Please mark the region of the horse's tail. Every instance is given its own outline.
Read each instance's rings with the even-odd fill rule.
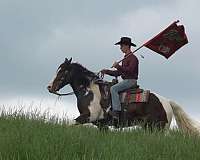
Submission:
[[[172,108],[175,119],[179,129],[180,129],[185,133],[195,135],[199,135],[200,137],[200,123],[196,121],[195,120],[190,118],[189,115],[187,115],[181,107],[181,106],[176,103],[172,101],[170,101],[170,104]]]

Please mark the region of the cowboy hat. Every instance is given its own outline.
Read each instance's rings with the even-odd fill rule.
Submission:
[[[116,43],[115,44],[115,45],[119,45],[123,44],[132,46],[136,47],[136,44],[135,44],[131,42],[131,38],[127,37],[121,37],[120,41]]]

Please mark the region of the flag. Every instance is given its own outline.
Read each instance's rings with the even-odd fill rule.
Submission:
[[[183,25],[178,25],[176,24],[180,21],[176,21],[173,23],[164,30],[161,32],[156,36],[147,42],[142,46],[144,46],[158,53],[168,59],[171,55],[175,53],[177,50],[183,46],[188,43],[188,41],[187,37],[185,33],[185,30]]]

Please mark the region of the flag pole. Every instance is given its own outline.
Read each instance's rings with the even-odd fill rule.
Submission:
[[[132,52],[128,54],[127,55],[127,56],[122,59],[116,63],[118,63],[118,64],[131,55],[131,54],[136,52],[144,46],[144,44],[142,45]],[[113,67],[114,66],[110,67],[113,68]]]

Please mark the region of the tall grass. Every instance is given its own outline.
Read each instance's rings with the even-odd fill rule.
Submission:
[[[0,117],[0,159],[5,160],[41,160],[73,160],[71,159],[80,160],[92,160],[103,159],[124,160],[128,159],[145,160],[190,160],[188,159],[196,160],[200,160],[200,139],[197,137],[185,135],[177,131],[171,131],[167,134],[156,131],[152,133],[147,131],[136,129],[136,130],[120,132],[120,131],[99,132],[96,128],[83,126],[71,126],[67,119],[60,119],[55,116],[48,116],[48,113],[42,114],[36,111],[34,112],[25,112],[17,110],[19,111],[7,112],[2,111]]]

